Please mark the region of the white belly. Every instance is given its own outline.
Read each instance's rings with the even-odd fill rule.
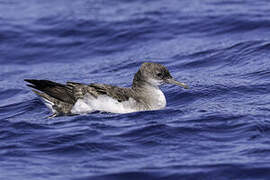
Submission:
[[[118,101],[108,96],[104,95],[99,96],[96,98],[90,95],[86,95],[83,99],[79,99],[74,105],[71,111],[71,113],[76,114],[82,114],[89,113],[94,111],[98,111],[116,113],[128,113],[138,111],[135,100],[131,98],[130,97],[128,101],[120,102],[118,102]]]
[[[137,102],[132,98],[128,98],[130,99],[128,101],[120,102],[110,97],[105,95],[101,95],[96,98],[88,94],[83,99],[79,99],[74,105],[71,111],[71,113],[75,114],[79,114],[90,113],[94,111],[99,111],[115,113],[127,113],[139,111],[150,110],[154,110],[163,109],[166,105],[166,99],[162,91],[158,88],[152,86],[147,88],[146,88],[143,94],[146,98],[142,98],[146,100],[145,102],[146,106]]]

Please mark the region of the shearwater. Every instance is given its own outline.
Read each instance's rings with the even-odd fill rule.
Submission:
[[[176,81],[170,74],[167,68],[161,64],[153,63],[143,63],[138,71],[134,76],[133,83],[131,88],[125,88],[104,84],[98,84],[94,83],[90,84],[85,84],[74,82],[67,82],[66,84],[62,84],[46,80],[25,79],[25,81],[29,82],[28,86],[37,90],[33,90],[37,95],[41,96],[48,108],[50,108],[53,113],[50,117],[65,115],[83,114],[95,111],[101,111],[115,113],[126,113],[139,111],[156,110],[164,108],[166,105],[166,99],[163,93],[159,88],[159,86],[166,83],[181,86],[187,89],[188,87],[186,84]]]

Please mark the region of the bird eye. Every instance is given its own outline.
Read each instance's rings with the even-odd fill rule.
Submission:
[[[162,77],[162,73],[157,73],[158,78],[159,77]]]

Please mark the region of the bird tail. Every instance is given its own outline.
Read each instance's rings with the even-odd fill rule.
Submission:
[[[26,85],[37,90],[41,91],[42,93],[35,91],[34,92],[40,96],[45,98],[46,99],[50,99],[50,97],[51,97],[60,101],[71,104],[75,103],[75,100],[73,96],[73,91],[71,87],[58,83],[52,81],[44,80],[26,79],[24,80],[29,83],[31,83]]]
[[[72,90],[70,86],[68,86],[58,83],[46,80],[25,79],[26,82],[31,83],[26,85],[32,88],[35,88],[31,90],[43,99],[46,106],[50,109],[51,109],[54,114],[50,117],[58,116],[56,115],[63,114],[68,114],[72,106],[75,102],[75,101],[72,95]]]

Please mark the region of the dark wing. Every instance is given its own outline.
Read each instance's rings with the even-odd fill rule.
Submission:
[[[96,97],[99,95],[106,95],[111,97],[119,102],[126,101],[130,98],[128,97],[132,97],[132,93],[131,89],[127,88],[120,88],[120,87],[103,84],[90,84],[89,86],[88,84],[87,92]]]
[[[26,83],[27,82],[32,84],[27,84],[27,86],[31,87],[45,93],[50,96],[65,103],[74,104],[76,100],[73,94],[73,89],[71,86],[65,85],[58,83],[46,80],[39,80],[29,79],[25,79]]]
[[[79,83],[73,82],[67,82],[66,85],[46,80],[25,79],[25,81],[30,83],[32,84],[28,84],[28,86],[38,90],[56,99],[66,103],[73,104],[80,98],[83,98],[85,94],[89,93],[95,97],[97,97],[100,95],[107,95],[120,102],[129,100],[129,97],[133,97],[133,94],[130,88],[122,88],[114,86],[102,84],[91,84],[87,85]]]

